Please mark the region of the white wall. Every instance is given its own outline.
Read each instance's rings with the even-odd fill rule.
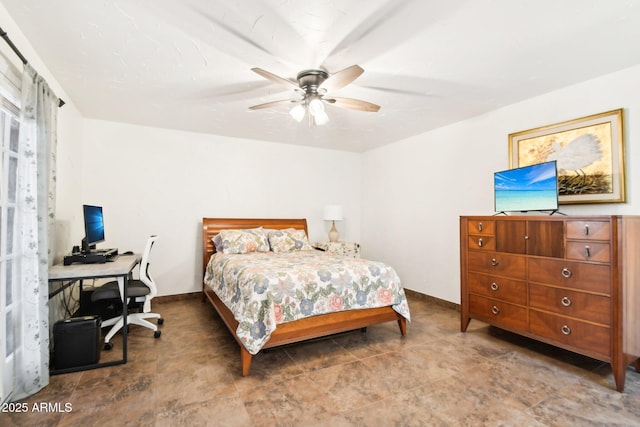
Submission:
[[[74,237],[83,227],[81,210],[76,207],[81,204],[80,167],[83,139],[82,135],[84,120],[72,104],[68,103],[60,109],[58,116],[57,174],[56,203],[56,240],[55,247],[56,251],[55,262],[61,262],[64,255],[70,252],[71,246],[78,243]]]
[[[420,135],[365,153],[362,160],[362,254],[367,257],[387,261],[397,269],[406,288],[459,304],[459,217],[472,214],[493,215],[493,172],[508,168],[508,134],[619,108],[625,108],[627,204],[562,205],[561,211],[568,214],[640,214],[640,145],[638,141],[640,122],[640,65],[629,69],[538,97],[440,129]]]
[[[360,241],[360,174],[360,154],[276,144],[94,120],[85,120],[80,175],[82,203],[102,205],[104,210],[106,241],[98,247],[116,247],[122,250],[142,251],[147,238],[151,233],[161,236],[154,248],[152,273],[162,295],[199,291],[201,287],[201,221],[203,217],[307,218],[311,242],[327,239],[329,225],[322,220],[323,205],[335,203],[343,205],[345,220],[337,224],[343,239]],[[81,225],[81,203],[67,208],[77,210]],[[79,243],[83,234],[80,230],[74,238]]]

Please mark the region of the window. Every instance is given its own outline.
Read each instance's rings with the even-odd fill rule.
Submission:
[[[17,281],[16,277],[18,257],[16,253],[16,205],[19,139],[19,110],[16,104],[19,85],[16,85],[16,72],[11,72],[6,63],[0,61],[0,142],[0,320],[0,359],[3,373],[0,383],[0,401],[4,402],[8,397],[13,389],[15,355],[19,348],[18,338],[15,333],[16,325],[15,319],[16,315]]]

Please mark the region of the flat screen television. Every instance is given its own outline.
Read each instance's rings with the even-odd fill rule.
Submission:
[[[91,249],[95,248],[95,244],[105,241],[104,227],[103,210],[101,206],[83,205],[84,226],[85,230],[85,237],[82,242],[83,252],[88,253]]]
[[[495,211],[500,213],[513,212],[546,211],[556,212],[558,208],[558,185],[556,160],[543,163],[502,171],[494,173],[494,191]]]

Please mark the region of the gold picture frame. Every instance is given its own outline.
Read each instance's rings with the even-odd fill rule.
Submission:
[[[623,109],[617,109],[564,122],[509,134],[509,164],[511,169],[553,160],[557,160],[559,204],[610,203],[620,203],[626,201],[625,189],[624,154]]]

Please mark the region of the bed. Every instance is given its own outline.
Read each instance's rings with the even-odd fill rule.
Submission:
[[[257,329],[257,335],[243,327],[244,323],[258,323],[253,320],[246,322],[241,315],[234,315],[231,307],[237,311],[236,307],[229,302],[228,287],[232,286],[228,277],[223,275],[236,273],[246,278],[246,271],[253,270],[264,273],[269,258],[276,258],[279,254],[286,258],[273,261],[287,268],[278,277],[298,271],[288,267],[300,262],[297,257],[319,257],[314,262],[329,262],[332,256],[306,247],[297,254],[254,253],[238,255],[223,255],[213,256],[217,251],[212,239],[224,231],[227,236],[235,230],[244,230],[249,231],[261,229],[271,236],[294,232],[286,230],[303,230],[305,238],[308,233],[306,219],[255,219],[233,218],[204,218],[202,222],[203,268],[203,301],[209,300],[239,345],[242,371],[242,376],[248,376],[252,358],[260,350],[362,328],[385,322],[397,321],[402,337],[406,335],[407,321],[410,317],[404,293],[398,279],[393,301],[386,301],[387,305],[366,308],[360,307],[313,315],[292,320],[282,320],[282,312],[276,314],[276,321],[268,331]],[[381,263],[353,259],[361,268],[364,263],[372,263],[370,270],[378,272],[381,267],[395,275],[393,269]],[[343,263],[351,262],[345,257],[337,257],[334,261],[340,264],[340,271],[344,270]],[[249,337],[260,335],[261,342],[251,342]],[[260,322],[261,327],[274,323],[272,314],[271,321]],[[303,311],[303,303],[298,302],[292,305]],[[239,266],[239,262],[246,262],[248,266]],[[267,304],[265,299],[255,304]],[[370,279],[363,277],[361,281],[365,282]],[[341,291],[346,295],[350,290]],[[275,233],[278,229],[284,233]],[[239,295],[233,297],[239,300]],[[344,302],[338,297],[339,302]]]

